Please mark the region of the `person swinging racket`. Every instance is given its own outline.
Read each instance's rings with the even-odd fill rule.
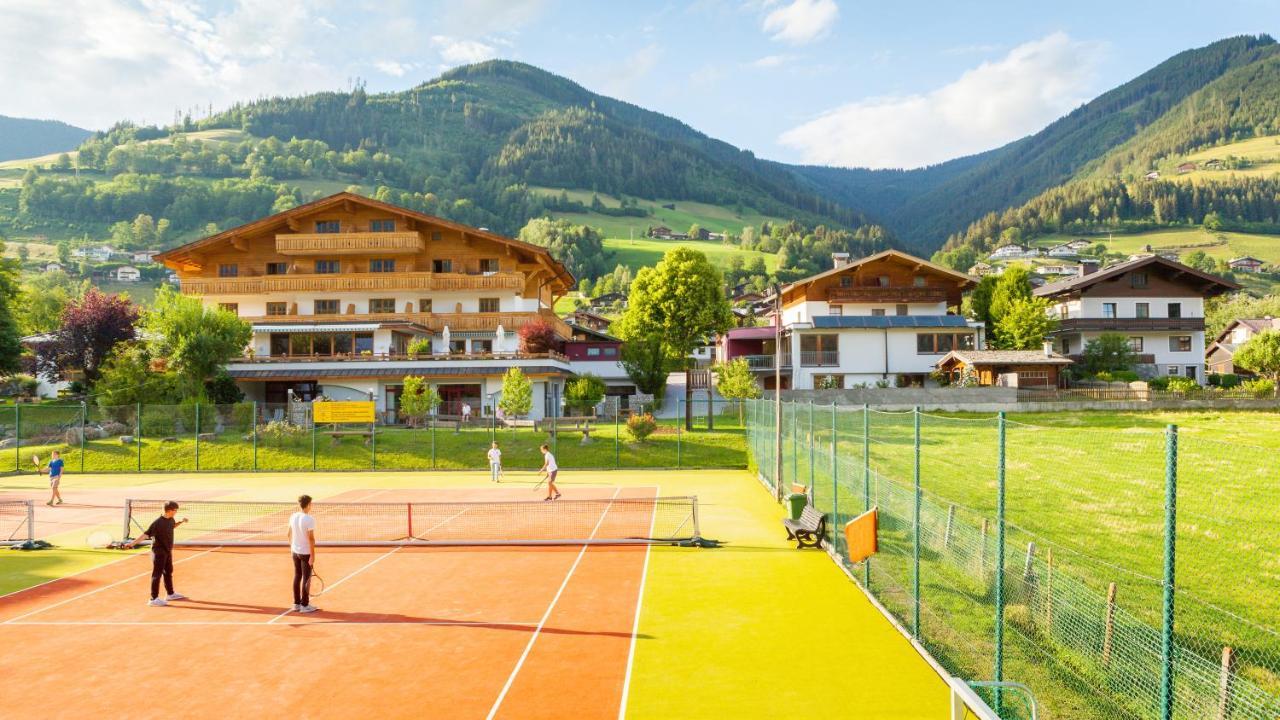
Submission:
[[[294,570],[293,585],[293,596],[294,602],[292,610],[301,613],[315,613],[318,609],[310,604],[310,590],[312,574],[314,570],[316,554],[315,547],[315,518],[310,513],[312,498],[304,494],[298,498],[299,510],[293,513],[288,522],[288,533]]]
[[[152,539],[153,570],[151,577],[149,606],[166,606],[168,601],[181,600],[187,597],[174,591],[173,578],[173,559],[174,531],[177,526],[187,522],[187,518],[175,521],[175,516],[179,506],[177,502],[169,501],[164,504],[163,514],[155,520],[142,535],[123,546],[130,549],[146,538]],[[159,597],[159,588],[162,578],[167,595],[163,598]]]

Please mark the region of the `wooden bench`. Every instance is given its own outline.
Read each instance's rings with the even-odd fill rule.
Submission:
[[[820,547],[825,531],[826,516],[821,513],[811,504],[806,504],[799,519],[786,518],[782,521],[787,531],[789,540],[796,540],[798,549],[809,547]]]
[[[373,434],[373,430],[341,430],[337,431],[326,431],[321,434],[331,437],[333,446],[339,444],[342,437],[351,436],[359,436],[364,438],[364,444],[369,445]]]
[[[535,425],[535,431],[542,430],[559,429],[582,430],[589,433],[593,422],[597,422],[598,418],[591,416],[565,416],[552,419],[549,418],[538,421]]]

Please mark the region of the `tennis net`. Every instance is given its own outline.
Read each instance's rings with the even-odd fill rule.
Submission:
[[[30,500],[0,500],[0,538],[4,538],[5,542],[14,542],[31,541],[35,539],[34,521],[34,502]]]
[[[700,540],[696,496],[675,497],[594,499],[541,501],[430,502],[314,502],[310,512],[316,519],[317,546],[433,545],[551,545],[675,543]],[[179,501],[178,518],[189,518],[175,532],[175,544],[194,546],[277,546],[287,544],[287,520],[298,508],[294,502]],[[128,499],[125,508],[125,537],[140,535],[163,510],[164,500]]]

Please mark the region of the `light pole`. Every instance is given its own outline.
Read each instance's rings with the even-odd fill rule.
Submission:
[[[774,374],[775,384],[775,399],[774,468],[776,498],[780,503],[784,496],[782,473],[783,466],[782,447],[782,433],[783,409],[781,391],[781,372],[783,355],[782,350],[783,337],[781,311],[781,286],[775,283],[773,287],[774,303],[773,321],[775,328],[775,370]]]
[[[489,395],[489,407],[491,415],[491,442],[496,442],[496,433],[497,409],[495,399],[497,394],[492,392]]]

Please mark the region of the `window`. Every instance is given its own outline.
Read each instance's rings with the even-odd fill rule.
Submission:
[[[1144,338],[1139,336],[1128,337],[1128,344],[1131,351],[1135,353],[1142,353],[1144,350]]]
[[[471,341],[471,352],[474,354],[492,354],[493,350],[493,341],[488,339],[475,339]]]
[[[877,278],[879,287],[889,287],[890,283],[890,279],[889,276],[880,276]]]
[[[451,339],[449,343],[449,354],[459,355],[466,353],[466,339]]]
[[[1134,272],[1130,274],[1131,288],[1146,288],[1148,285],[1148,276],[1146,272]]]
[[[286,356],[290,354],[290,335],[281,333],[273,333],[270,337],[270,356]]]
[[[238,315],[238,303],[219,303],[219,308],[232,313]]]
[[[481,298],[479,301],[479,311],[485,313],[495,313],[499,311],[499,298]]]
[[[844,375],[838,374],[825,374],[823,375],[815,375],[813,379],[814,389],[844,389]]]
[[[1117,316],[1117,303],[1102,303],[1102,317],[1108,319],[1115,319]]]
[[[834,334],[806,334],[801,336],[801,366],[815,366],[838,365],[838,336]]]
[[[266,275],[282,275],[287,274],[288,268],[288,262],[270,262],[266,264]]]
[[[432,312],[432,300],[428,298],[419,299],[418,312],[427,313]]]
[[[394,219],[376,219],[370,221],[370,232],[394,232],[396,228]]]
[[[601,348],[597,347],[588,347],[586,350],[586,355],[589,357],[597,357],[601,355]]]
[[[336,220],[324,220],[315,222],[315,233],[340,233],[340,223]]]
[[[972,334],[958,334],[956,337],[956,349],[963,350],[971,350],[975,349],[975,345],[976,335]]]
[[[1067,338],[1062,338],[1061,345],[1061,352],[1064,356],[1070,354],[1071,350],[1070,340]]]
[[[441,241],[443,236],[442,231],[432,231],[431,236],[431,241]]]
[[[369,312],[373,314],[395,313],[395,300],[391,298],[378,298],[369,300]]]
[[[843,314],[843,310],[842,305],[829,305],[829,314],[833,316],[840,316]]]
[[[1168,318],[1181,318],[1181,303],[1168,303]]]
[[[270,316],[277,315],[288,315],[287,303],[283,302],[268,302],[266,305],[266,315]]]
[[[840,277],[840,287],[844,288],[848,288],[853,286],[853,277],[846,275]]]
[[[372,333],[359,333],[354,336],[355,353],[372,353],[374,345],[373,337]]]
[[[1192,349],[1192,336],[1171,336],[1169,339],[1169,348],[1170,352],[1190,352]]]
[[[881,316],[885,316],[886,312],[884,308],[873,308],[870,315],[879,317]]]
[[[926,277],[917,275],[913,279],[913,287],[921,288],[926,286]]]
[[[318,315],[333,314],[338,314],[339,310],[339,301],[335,299],[314,300],[314,314]]]
[[[340,272],[340,263],[336,260],[315,260],[315,273],[320,274],[335,274]]]
[[[917,354],[944,354],[956,350],[974,350],[976,335],[969,333],[958,334],[921,333],[917,335]]]
[[[1178,376],[1180,373],[1180,368],[1175,365],[1171,365],[1166,368],[1167,375],[1172,376]]]
[[[897,316],[906,316],[908,313],[908,304],[897,304],[895,308]]]
[[[432,271],[436,273],[447,273],[452,272],[452,264],[450,259],[437,259],[432,261]]]
[[[617,355],[618,348],[613,346],[608,346],[603,349],[605,357],[616,357]]]
[[[1194,380],[1198,379],[1199,374],[1198,371],[1198,366],[1185,366],[1185,376]]]
[[[482,258],[479,262],[479,269],[482,274],[493,274],[499,272],[499,264],[497,258]]]
[[[1150,308],[1149,303],[1141,302],[1136,304],[1135,309],[1135,317],[1140,318],[1150,318]]]
[[[395,271],[395,259],[371,259],[369,269],[371,273],[387,273]]]
[[[234,264],[220,264],[218,270],[218,276],[224,278],[233,278],[238,276],[238,265]]]

